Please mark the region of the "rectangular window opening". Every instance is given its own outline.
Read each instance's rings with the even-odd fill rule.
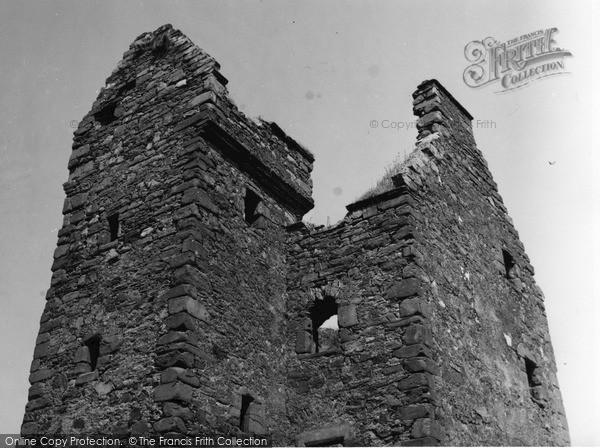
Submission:
[[[85,342],[85,344],[89,350],[90,358],[90,366],[92,371],[96,370],[98,360],[100,352],[100,347],[101,339],[100,335],[94,335]]]
[[[538,368],[535,362],[534,362],[528,358],[525,358],[526,374],[527,372],[528,383],[529,387],[534,387],[540,384],[539,378],[538,377],[536,373],[536,369]]]
[[[250,424],[250,415],[249,410],[251,404],[254,400],[252,396],[245,393],[242,397],[242,401],[240,415],[239,429],[245,432],[249,432]]]
[[[516,264],[513,256],[507,251],[503,249],[502,251],[504,264],[505,268],[505,272],[506,278],[511,279],[515,277],[515,266]]]
[[[338,310],[335,298],[328,296],[323,300],[317,301],[312,307],[310,313],[312,324],[312,328],[314,353],[319,353],[328,350],[338,348],[339,342],[337,319]]]
[[[261,199],[256,193],[249,189],[246,189],[246,194],[244,200],[244,216],[247,223],[251,225],[258,220],[260,216],[257,212],[258,207],[261,201]]]
[[[115,213],[107,217],[108,221],[110,233],[110,240],[111,242],[117,240],[119,236],[119,213]]]

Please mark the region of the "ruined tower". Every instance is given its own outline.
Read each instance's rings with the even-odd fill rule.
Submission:
[[[270,435],[276,445],[565,445],[569,440],[541,292],[534,282],[534,272],[473,136],[470,115],[436,80],[422,82],[413,96],[420,136],[409,158],[372,194],[350,205],[345,219],[330,228],[308,228],[300,219],[313,206],[311,179],[313,156],[273,123],[248,120],[231,102],[217,62],[169,25],[137,37],[75,133],[58,246],[54,254],[53,274],[31,367],[29,396],[22,434],[107,434]],[[322,328],[335,315],[339,329]]]

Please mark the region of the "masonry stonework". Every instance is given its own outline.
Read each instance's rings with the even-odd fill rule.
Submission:
[[[31,383],[22,434],[242,434],[271,435],[275,445],[566,445],[569,439],[541,291],[533,279],[534,272],[472,133],[471,116],[436,80],[422,82],[413,96],[419,131],[416,147],[383,192],[351,204],[343,221],[329,228],[311,228],[302,223],[302,216],[313,207],[311,177],[313,156],[273,123],[248,120],[231,101],[218,63],[168,24],[135,40],[76,131],[65,190],[64,216],[29,379]],[[331,316],[337,316],[338,330],[320,327]]]

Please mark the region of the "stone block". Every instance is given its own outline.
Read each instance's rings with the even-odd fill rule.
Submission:
[[[339,333],[340,341],[343,343],[348,342],[354,340],[358,338],[359,337],[350,330],[346,328],[341,328],[340,330],[339,328]]]
[[[161,377],[161,383],[164,384],[173,383],[177,381],[178,377],[178,371],[180,370],[184,370],[183,368],[173,367],[171,367],[162,372]]]
[[[538,365],[540,364],[538,358],[535,353],[528,349],[523,343],[519,343],[516,348],[517,354],[523,358],[526,358]]]
[[[379,210],[385,210],[389,208],[394,208],[401,205],[413,203],[411,199],[408,195],[401,195],[395,198],[389,199],[378,204]],[[401,222],[406,222],[405,220]]]
[[[180,296],[169,300],[169,313],[172,315],[182,312],[185,312],[198,319],[208,322],[208,314],[204,305],[190,296]]]
[[[413,227],[409,225],[406,225],[394,233],[392,235],[392,241],[398,241],[413,238],[417,235]]]
[[[439,441],[439,442],[443,442],[445,436],[444,431],[442,427],[439,422],[433,419],[429,418],[423,418],[415,421],[411,429],[411,436],[416,439],[420,438],[431,437]]]
[[[546,407],[545,406],[548,400],[548,393],[545,387],[543,386],[536,386],[530,388],[531,394],[532,397],[535,402],[542,407]]]
[[[412,296],[421,294],[422,290],[421,291],[420,280],[416,278],[407,278],[395,283],[386,291],[385,296],[386,300],[403,300],[407,298]]]
[[[213,102],[211,103],[215,104],[217,99],[215,93],[211,91],[206,91],[190,100],[189,105],[192,107],[208,102]]]
[[[188,264],[195,265],[196,257],[194,253],[190,251],[184,252],[173,257],[170,261],[171,267],[176,268]]]
[[[200,378],[196,375],[190,371],[183,368],[177,367],[171,367],[164,371],[161,375],[161,383],[165,384],[169,383],[173,383],[179,380],[194,387],[200,387]]]
[[[182,200],[182,204],[192,204],[197,205],[210,212],[216,214],[218,213],[218,209],[205,191],[197,188],[192,188],[185,191]]]
[[[47,342],[50,340],[50,335],[47,333],[41,333],[40,335],[39,333],[36,339],[36,345],[38,345],[42,343]]]
[[[113,335],[108,335],[103,338],[100,345],[100,354],[101,356],[116,352],[120,348],[123,343],[123,339],[118,335],[112,334]]]
[[[417,344],[424,344],[430,347],[432,346],[432,335],[430,329],[422,325],[410,325],[406,330],[404,337],[404,343],[408,345]]]
[[[150,426],[145,421],[137,420],[131,427],[131,435],[146,435],[150,433]]]
[[[189,340],[189,336],[188,333],[181,331],[170,331],[164,335],[159,338],[156,345],[166,345],[177,342],[185,342]]]
[[[181,131],[186,128],[193,125],[202,119],[206,117],[206,113],[203,111],[200,112],[195,114],[179,122],[178,123],[175,127],[173,131],[173,132],[177,132]]]
[[[68,303],[80,297],[80,292],[78,291],[74,291],[64,295],[61,299],[63,303]]]
[[[302,447],[307,446],[326,446],[333,442],[342,443],[350,437],[350,427],[346,424],[340,424],[326,427],[304,432],[300,434],[296,437],[296,446]]]
[[[406,390],[415,388],[420,387],[426,387],[432,389],[434,386],[433,378],[430,374],[426,373],[414,373],[396,383],[399,390]]]
[[[43,397],[39,398],[28,401],[27,405],[26,406],[26,411],[28,412],[43,408],[49,405],[51,401]]]
[[[153,425],[153,429],[157,432],[163,433],[168,432],[173,432],[186,433],[187,429],[182,419],[178,417],[167,417],[160,420]]]
[[[433,413],[433,407],[430,405],[416,404],[411,405],[403,406],[397,416],[402,420],[413,420],[421,418],[427,418],[432,417]]]
[[[91,371],[93,372],[84,373],[79,375],[76,379],[75,384],[78,385],[82,385],[84,384],[98,379],[98,371]]]
[[[70,245],[66,244],[65,245],[61,245],[56,248],[53,255],[53,258],[56,259],[60,258],[68,254],[69,250],[69,246]]]
[[[406,369],[410,372],[428,372],[436,376],[440,374],[440,369],[434,362],[434,361],[426,357],[418,357],[416,358],[410,358],[405,361],[405,365]]]
[[[171,352],[163,355],[157,356],[155,362],[157,367],[161,369],[172,367],[179,367],[190,368],[194,366],[194,355],[190,353],[184,352]]]
[[[260,435],[265,433],[265,430],[262,418],[258,418],[258,416],[254,415],[250,415],[248,418],[248,432],[252,434],[255,434]]]
[[[31,385],[28,392],[28,399],[30,400],[42,396],[44,392],[44,385],[41,383],[37,383],[32,385]]]
[[[382,372],[383,372],[384,375],[389,375],[394,373],[399,372],[404,370],[403,366],[399,364],[391,366],[390,366],[383,368]]]
[[[165,319],[165,324],[168,330],[172,330],[181,331],[190,330],[194,330],[198,324],[198,320],[189,314],[183,312],[170,316]]]
[[[349,305],[340,307],[338,310],[338,323],[339,327],[350,327],[358,324],[356,309],[356,305],[351,304]]]
[[[297,333],[296,343],[296,347],[295,349],[297,354],[311,353],[313,342],[312,335],[308,332],[304,330],[299,330]]]
[[[44,342],[46,343],[39,344],[35,347],[34,352],[34,359],[41,358],[45,357],[46,356],[48,352],[49,344],[48,342]]]
[[[91,366],[89,362],[79,362],[81,363],[77,363],[73,369],[73,374],[77,375],[79,374],[86,373],[91,371]]]
[[[192,203],[177,210],[173,213],[173,217],[174,221],[178,221],[182,220],[186,218],[193,217],[201,218],[201,213],[200,213],[196,204]]]
[[[29,376],[29,380],[30,384],[32,384],[43,381],[50,378],[54,375],[54,370],[45,369],[43,370],[39,370],[30,374]]]
[[[88,195],[88,193],[81,193],[70,198],[71,207],[73,210],[81,207],[86,203]]]
[[[438,124],[444,122],[444,117],[440,111],[433,111],[426,114],[419,118],[417,122],[417,128],[422,129],[431,126],[436,123]]]
[[[426,437],[417,439],[412,439],[405,441],[403,441],[400,446],[439,446],[440,444],[438,440],[432,437]]]
[[[174,297],[183,296],[187,295],[192,297],[196,299],[199,297],[197,288],[195,286],[187,284],[181,284],[171,288],[165,293],[159,297],[159,300],[167,300]]]
[[[77,349],[77,350],[74,357],[74,363],[79,363],[81,362],[90,364],[91,360],[89,350],[90,349],[86,346],[82,346]]]
[[[24,423],[21,427],[21,435],[25,436],[29,436],[38,435],[39,433],[39,427],[38,423],[34,422],[26,422],[28,423]]]
[[[176,383],[162,384],[156,387],[154,393],[154,399],[159,402],[166,401],[171,401],[178,400],[189,403],[191,400],[193,392],[193,388],[186,384],[179,382],[174,382]]]
[[[416,297],[417,298],[406,299],[400,303],[399,311],[401,317],[407,317],[415,315],[420,315],[427,318],[431,317],[431,308],[429,304],[422,298]]]
[[[100,382],[96,384],[94,388],[97,393],[99,396],[103,396],[109,394],[113,389],[112,385],[113,384]]]
[[[163,412],[165,416],[170,417],[179,417],[185,420],[191,420],[193,417],[193,412],[187,407],[182,406],[179,404],[171,402],[166,402],[163,407]]]
[[[409,358],[420,357],[431,358],[431,353],[428,347],[422,344],[412,344],[414,345],[403,346],[393,351],[393,356],[400,358]]]
[[[196,258],[208,258],[208,252],[200,241],[193,237],[190,237],[185,239],[182,246],[182,252],[192,252]]]
[[[184,265],[175,270],[171,278],[172,285],[187,284],[192,285],[200,291],[210,292],[211,288],[209,280],[206,274],[194,267],[189,265]]]

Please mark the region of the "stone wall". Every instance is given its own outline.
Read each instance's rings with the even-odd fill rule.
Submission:
[[[29,400],[22,430],[23,434],[93,432],[124,434],[178,432],[238,433],[243,396],[252,401],[247,430],[256,433],[273,432],[285,416],[283,392],[269,386],[283,383],[283,368],[276,365],[284,346],[285,280],[285,228],[312,207],[310,174],[313,156],[272,123],[255,123],[245,118],[229,100],[217,63],[169,25],[137,38],[75,133],[63,212],[65,217],[54,256],[53,274],[31,368]]]
[[[331,228],[308,228],[300,219],[313,205],[310,176],[314,157],[273,123],[250,121],[231,102],[218,64],[170,25],[137,37],[75,133],[63,212],[65,217],[54,256],[53,274],[31,368],[29,397],[22,434],[74,433],[141,434],[269,434],[276,445],[540,445],[569,443],[541,292],[533,280],[534,272],[472,134],[470,114],[435,80],[422,83],[413,97],[419,133],[416,147],[389,183],[390,190],[349,205],[346,218]]]
[[[410,445],[568,445],[568,432],[544,310],[543,297],[533,278],[534,272],[480,151],[476,148],[471,127],[471,115],[435,80],[423,82],[414,94],[414,111],[418,118],[418,145],[392,179],[393,189],[348,206],[349,213],[341,223],[329,229],[295,231],[290,242],[290,292],[291,332],[295,332],[297,359],[289,372],[291,414],[299,417],[298,428],[317,428],[347,424],[349,440],[365,445],[397,444]],[[321,323],[311,318],[311,310],[330,297],[335,299],[338,313],[340,348],[336,352],[315,353],[313,327]]]

